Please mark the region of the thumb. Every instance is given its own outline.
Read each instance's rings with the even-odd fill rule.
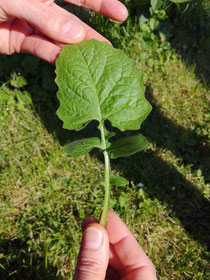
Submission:
[[[59,9],[57,5],[54,3],[49,4],[49,1],[45,0],[17,0],[15,1],[6,1],[1,4],[3,9],[8,17],[9,18],[18,18],[24,20],[32,26],[37,30],[44,34],[51,39],[59,42],[66,43],[77,43],[83,40],[86,32],[80,23],[75,21],[75,17],[70,13],[63,13],[61,8]]]
[[[75,275],[73,279],[76,280],[104,280],[105,278],[109,257],[109,241],[108,236],[105,229],[101,225],[93,223],[87,226],[85,230],[83,235],[82,242],[78,259]]]

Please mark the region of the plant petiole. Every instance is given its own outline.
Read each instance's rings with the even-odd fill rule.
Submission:
[[[104,154],[105,166],[105,192],[103,208],[102,214],[100,220],[100,224],[105,227],[107,219],[107,215],[109,206],[110,196],[110,161],[108,152],[106,150],[102,153]]]

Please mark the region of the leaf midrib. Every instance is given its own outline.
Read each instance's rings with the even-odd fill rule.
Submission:
[[[103,122],[102,115],[101,111],[100,104],[98,96],[97,91],[94,80],[93,79],[92,74],[91,74],[87,60],[86,60],[82,51],[82,50],[78,44],[78,48],[86,65],[87,65],[87,69],[91,78],[91,80],[93,84],[94,92],[98,105],[98,109],[99,117],[100,117],[99,122],[101,123]]]

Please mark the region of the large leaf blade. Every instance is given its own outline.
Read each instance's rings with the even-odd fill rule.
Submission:
[[[145,137],[140,134],[136,135],[135,135],[122,138],[115,140],[107,150],[111,153],[111,157],[112,159],[124,156],[128,156],[140,151],[148,145],[148,143]]]
[[[76,45],[67,46],[63,48],[59,57],[56,62],[56,73],[57,75],[56,82],[59,88],[58,94],[58,98],[60,102],[60,106],[57,112],[58,116],[63,122],[63,128],[80,130],[92,120],[97,120],[102,123],[107,119],[112,123],[112,125],[123,131],[129,129],[139,129],[142,122],[151,110],[151,106],[145,98],[144,93],[145,88],[142,82],[142,73],[136,70],[133,61],[128,58],[122,51],[115,49],[106,42],[99,42],[95,40],[89,40]]]

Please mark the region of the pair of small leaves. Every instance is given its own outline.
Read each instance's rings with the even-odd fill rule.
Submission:
[[[111,154],[111,158],[113,159],[124,156],[128,156],[140,151],[141,150],[147,146],[147,141],[145,137],[139,134],[140,135],[137,135],[121,138],[117,140],[110,144],[109,148],[106,150]],[[77,140],[68,144],[67,143],[64,147],[64,151],[70,155],[74,157],[77,157],[85,154],[89,152],[94,148],[96,147],[100,149],[102,149],[102,147],[100,139],[96,137],[92,138],[89,138]]]

